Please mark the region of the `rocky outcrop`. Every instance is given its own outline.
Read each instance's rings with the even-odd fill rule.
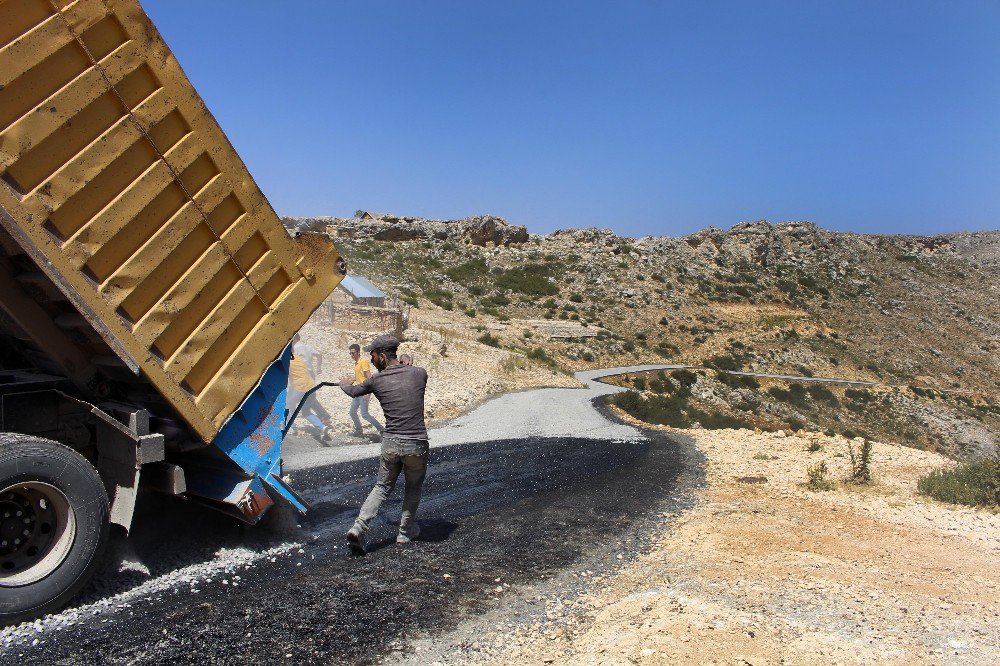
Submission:
[[[528,233],[526,227],[522,225],[511,225],[501,218],[486,215],[484,216],[473,216],[461,221],[463,237],[475,245],[485,246],[491,243],[495,245],[503,245],[522,244],[528,240]]]
[[[458,220],[436,220],[382,213],[349,218],[322,217],[312,218],[283,218],[287,228],[299,230],[325,230],[335,236],[348,234],[354,237],[391,242],[419,240],[458,240],[481,246],[507,246],[524,244],[529,236],[526,227],[522,225],[512,225],[502,218],[489,215],[477,215]]]

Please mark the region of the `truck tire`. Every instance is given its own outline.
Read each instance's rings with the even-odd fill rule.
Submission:
[[[7,625],[34,618],[62,607],[86,584],[98,565],[108,540],[110,526],[108,497],[96,469],[79,453],[57,442],[11,433],[0,433],[0,624]]]

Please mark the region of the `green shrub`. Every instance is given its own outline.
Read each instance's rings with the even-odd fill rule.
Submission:
[[[480,258],[475,258],[452,267],[444,271],[447,276],[455,282],[461,284],[465,285],[476,282],[487,276],[489,272],[489,268],[484,260]]]
[[[825,491],[833,489],[833,484],[827,479],[828,469],[824,460],[807,469],[808,481],[807,485],[810,490],[819,491]]]
[[[644,391],[646,388],[646,382],[644,378],[640,377],[635,377],[633,380],[633,385],[637,391]]]
[[[473,308],[469,308],[465,310],[465,314],[470,317],[476,317],[477,315],[477,311]]]
[[[454,293],[448,290],[435,287],[425,289],[423,292],[424,297],[426,298],[436,305],[445,309],[450,310],[454,307],[452,301]]]
[[[549,279],[554,276],[552,269],[544,264],[527,264],[502,271],[495,279],[495,284],[498,289],[506,290],[538,297],[558,294],[558,287]]]
[[[784,402],[789,402],[791,399],[791,392],[781,387],[774,386],[767,390],[767,394],[777,400]]]
[[[808,407],[809,403],[807,397],[808,393],[803,385],[799,383],[792,383],[789,387],[790,399],[790,403],[796,406],[803,407]]]
[[[809,289],[815,290],[818,285],[817,280],[812,276],[804,276],[799,277],[797,281],[799,285]]]
[[[632,416],[643,422],[685,428],[691,426],[691,421],[683,410],[684,400],[675,397],[654,396],[648,399],[643,398],[639,392],[633,390],[615,395],[611,401]]]
[[[865,389],[858,389],[848,388],[845,392],[845,397],[857,403],[867,404],[873,401],[874,397],[872,393]]]
[[[789,295],[789,296],[793,296],[797,293],[798,287],[796,283],[788,280],[781,279],[776,282],[777,289]]]
[[[731,355],[723,354],[721,355],[716,355],[704,361],[704,365],[720,370],[736,371],[741,369],[742,363]]]
[[[494,294],[483,299],[482,303],[485,305],[502,307],[510,304],[511,300],[502,294]]]
[[[531,359],[543,362],[549,364],[553,364],[554,360],[548,355],[544,349],[540,347],[536,347],[525,354],[530,359]]]
[[[671,373],[671,377],[679,383],[682,387],[689,388],[697,382],[698,376],[692,371],[684,369],[675,370]]]
[[[817,452],[823,450],[823,446],[817,441],[812,441],[806,449],[810,452]]]
[[[850,480],[855,483],[867,484],[872,481],[871,465],[873,448],[872,442],[866,439],[864,439],[858,451],[855,451],[853,444],[849,443],[849,455],[852,469]]]
[[[578,303],[582,303],[584,299],[582,295],[578,293],[574,293],[569,296],[571,302]]]
[[[807,389],[807,391],[814,401],[828,404],[832,406],[836,406],[839,405],[839,401],[835,394],[829,389],[819,384],[811,384]]]
[[[752,428],[752,424],[742,419],[724,414],[702,410],[688,403],[686,396],[679,393],[671,396],[655,395],[645,399],[638,391],[632,390],[613,396],[612,402],[634,417],[644,422],[682,428],[690,427],[696,422],[706,429],[741,428]]]
[[[968,461],[948,470],[936,470],[918,480],[918,493],[941,501],[971,506],[1000,506],[1000,455]]]
[[[500,348],[500,340],[488,332],[487,332],[477,338],[477,341],[483,344],[493,347]]]
[[[722,383],[732,388],[746,388],[755,390],[760,388],[759,382],[753,377],[741,375],[735,375],[720,371],[716,371],[716,378]]]
[[[724,414],[713,412],[706,412],[689,406],[688,411],[689,416],[700,424],[703,428],[710,429],[739,429],[743,428],[748,429],[755,427],[752,423],[741,418]]]

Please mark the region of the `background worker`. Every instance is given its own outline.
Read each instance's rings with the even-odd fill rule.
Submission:
[[[385,335],[377,337],[366,349],[379,372],[359,385],[353,384],[349,376],[342,379],[340,384],[343,391],[353,397],[374,393],[381,405],[386,419],[386,427],[382,438],[380,462],[377,482],[365,501],[354,524],[346,535],[352,554],[359,555],[365,553],[364,536],[383,503],[392,491],[400,473],[404,472],[405,486],[397,543],[408,543],[419,535],[420,530],[415,518],[427,466],[429,445],[424,416],[424,398],[428,372],[422,368],[400,364],[396,356],[399,343],[394,336]]]
[[[286,407],[289,413],[297,407],[304,394],[315,386],[317,373],[322,366],[322,355],[313,347],[301,341],[300,335],[296,333],[292,339],[292,353],[286,397]],[[334,432],[331,426],[331,416],[318,401],[315,394],[311,394],[304,403],[298,414],[318,430],[322,441],[327,442],[332,441]]]
[[[293,353],[302,359],[313,378],[319,378],[322,371],[322,367],[323,359],[322,355],[316,348],[302,340],[300,334],[297,333],[292,336]]]
[[[369,394],[359,395],[353,398],[350,406],[349,413],[355,427],[353,434],[358,437],[364,436],[362,425],[358,413],[376,429],[381,436],[385,428],[369,413],[370,391]],[[361,356],[360,346],[356,343],[349,346],[350,357],[355,361],[353,384],[360,385],[372,377],[371,366],[368,359]]]
[[[411,354],[400,354],[398,358],[400,364],[408,366],[413,366],[413,361]]]

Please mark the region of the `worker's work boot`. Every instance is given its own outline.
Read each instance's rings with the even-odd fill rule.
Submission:
[[[345,535],[347,540],[350,551],[353,556],[361,556],[365,554],[366,550],[363,541],[362,531],[356,526],[352,526]]]
[[[415,521],[407,528],[401,527],[396,539],[396,544],[407,544],[418,538],[420,533],[420,527]]]

